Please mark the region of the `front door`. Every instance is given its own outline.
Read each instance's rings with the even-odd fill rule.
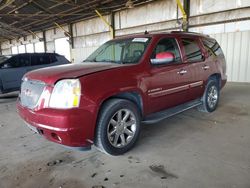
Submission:
[[[23,75],[27,72],[26,67],[30,65],[30,56],[28,55],[18,55],[11,58],[2,66],[1,70],[1,74],[3,89],[3,91],[14,91],[19,89],[20,88]]]
[[[175,38],[162,38],[158,43],[150,59],[154,59],[157,54],[164,52],[171,52],[174,56],[174,61],[169,63],[164,64],[156,65],[151,64],[151,68],[150,70],[149,77],[145,78],[145,82],[147,86],[148,105],[150,108],[147,113],[151,113],[163,110],[183,103],[187,101],[187,99],[189,88],[189,78],[190,74],[187,69],[188,69],[188,64],[183,63],[180,53],[179,47]]]

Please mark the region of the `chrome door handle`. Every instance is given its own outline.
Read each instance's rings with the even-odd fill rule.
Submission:
[[[180,70],[182,71],[178,71],[177,74],[183,75],[187,73],[187,71],[185,70]]]
[[[204,70],[206,70],[210,68],[210,66],[206,65],[205,65],[201,68]]]

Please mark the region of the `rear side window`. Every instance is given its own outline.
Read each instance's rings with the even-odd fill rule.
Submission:
[[[44,54],[40,55],[36,54],[37,55],[32,55],[31,60],[31,64],[32,66],[41,65],[50,64],[50,59],[48,54]]]
[[[182,41],[183,46],[185,51],[186,57],[188,62],[195,62],[202,61],[203,59],[202,51],[201,50],[196,40],[187,38],[183,38]]]
[[[167,38],[160,40],[155,49],[151,57],[153,59],[157,58],[156,57],[156,54],[164,52],[170,52],[174,54],[175,58],[175,62],[179,62],[181,61],[180,57],[180,53],[176,42],[175,39],[171,38]]]
[[[217,41],[212,39],[202,39],[203,44],[206,49],[208,52],[209,56],[216,56],[223,55],[222,49],[221,48]]]

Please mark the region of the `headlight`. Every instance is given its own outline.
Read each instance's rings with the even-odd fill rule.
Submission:
[[[49,107],[56,108],[67,109],[77,107],[79,107],[80,101],[81,89],[81,85],[79,80],[77,79],[67,79],[59,81],[58,81],[53,89],[53,90],[52,94],[50,98]]]

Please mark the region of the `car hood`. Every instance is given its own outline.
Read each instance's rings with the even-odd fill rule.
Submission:
[[[73,64],[63,65],[45,68],[40,69],[29,72],[24,76],[27,78],[33,80],[39,80],[44,82],[48,84],[53,84],[57,81],[63,79],[71,78],[75,78],[94,73],[106,70],[117,68],[126,65],[111,63],[103,63],[97,62],[99,63],[94,63],[90,62],[92,63],[85,63]]]

